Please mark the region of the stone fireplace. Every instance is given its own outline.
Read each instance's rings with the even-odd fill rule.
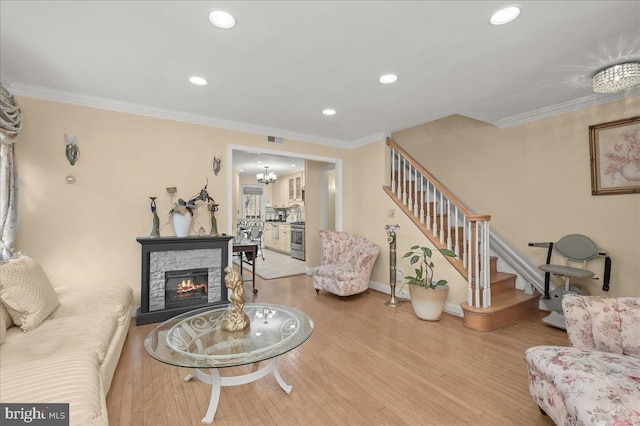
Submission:
[[[142,246],[142,263],[141,308],[137,320],[138,325],[162,321],[184,312],[201,307],[227,304],[227,290],[224,283],[224,269],[228,263],[228,242],[232,237],[192,237],[137,238]]]

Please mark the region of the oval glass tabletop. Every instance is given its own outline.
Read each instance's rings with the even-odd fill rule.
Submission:
[[[242,331],[234,332],[225,331],[221,327],[222,321],[230,310],[228,306],[211,309],[207,307],[181,314],[162,323],[146,336],[144,344],[146,352],[158,361],[176,366],[194,368],[220,368],[236,366],[262,361],[281,355],[297,347],[307,340],[313,331],[313,320],[305,313],[288,306],[269,304],[244,304],[244,310],[250,320],[250,327]]]

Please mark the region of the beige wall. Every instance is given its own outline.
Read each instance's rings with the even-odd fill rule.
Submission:
[[[306,265],[309,267],[319,266],[321,262],[322,250],[320,241],[318,236],[318,232],[322,227],[322,168],[329,164],[317,161],[305,161],[305,223]]]
[[[590,172],[589,125],[640,115],[640,96],[572,112],[505,129],[500,128],[460,116],[452,116],[393,134],[391,138],[405,149],[475,211],[492,215],[492,227],[536,264],[545,263],[546,250],[527,247],[527,243],[534,241],[556,241],[566,234],[575,233],[588,235],[602,248],[608,250],[613,260],[610,296],[640,296],[640,194],[591,196]],[[589,294],[601,294],[602,281],[594,281],[584,286]],[[603,273],[603,261],[597,260],[590,265],[601,279]]]
[[[126,284],[134,288],[135,300],[139,304],[141,251],[135,237],[150,235],[152,219],[148,196],[157,196],[158,210],[162,225],[161,236],[173,235],[173,226],[168,223],[169,199],[164,187],[177,186],[179,197],[188,198],[196,194],[209,178],[208,192],[221,206],[216,214],[219,232],[232,232],[227,211],[228,191],[232,189],[229,158],[225,158],[229,144],[253,147],[267,148],[265,136],[242,132],[23,97],[17,97],[23,116],[24,128],[16,148],[20,182],[18,230],[16,248],[40,262],[53,282],[79,284],[87,287]],[[267,149],[341,159],[348,168],[351,151],[286,139],[282,146],[269,145]],[[81,154],[76,166],[70,166],[64,155],[64,133],[76,134]],[[223,153],[221,173],[215,177],[210,166],[214,153]],[[208,232],[210,225],[208,212],[201,208],[199,222]],[[351,196],[350,172],[345,177],[345,197]],[[78,180],[75,185],[65,184],[65,176],[75,174]],[[318,241],[309,241],[313,246],[320,246]],[[350,214],[348,205],[343,214]]]

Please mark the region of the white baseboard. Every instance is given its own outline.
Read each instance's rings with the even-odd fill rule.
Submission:
[[[461,306],[455,304],[447,303],[445,305],[444,311],[450,314],[460,317],[465,317]],[[369,283],[369,288],[390,295],[391,291],[390,286],[382,283],[370,280]],[[410,295],[408,290],[405,285],[405,287],[401,289],[398,287],[396,287],[396,297],[403,299],[410,300]]]
[[[140,311],[141,306],[139,305],[135,305],[131,307],[131,316],[132,318],[136,318],[138,315]]]
[[[316,267],[305,267],[305,274],[311,276],[313,275],[313,272],[318,268]]]

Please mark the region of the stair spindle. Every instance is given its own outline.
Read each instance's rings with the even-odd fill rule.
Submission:
[[[417,186],[418,180],[418,172],[417,168],[414,168],[414,203],[413,207],[414,215],[418,217],[418,203],[419,199],[417,191],[418,189],[418,184]]]
[[[395,149],[391,148],[391,191],[396,194],[396,186],[395,165]]]
[[[441,190],[440,193],[440,201],[439,199],[440,207],[440,216],[439,235],[440,243],[443,244],[444,242],[444,231],[443,227],[444,219],[444,211],[443,194]]]
[[[409,175],[408,184],[408,201],[406,205],[411,212],[413,209],[413,201],[412,180],[411,182],[412,174],[412,166],[413,165],[409,164],[408,175]]]
[[[420,221],[423,225],[425,223],[425,219],[424,204],[425,200],[424,187],[424,183],[425,177],[421,174],[420,173],[421,180],[420,178],[421,184],[421,193],[420,214]]]

